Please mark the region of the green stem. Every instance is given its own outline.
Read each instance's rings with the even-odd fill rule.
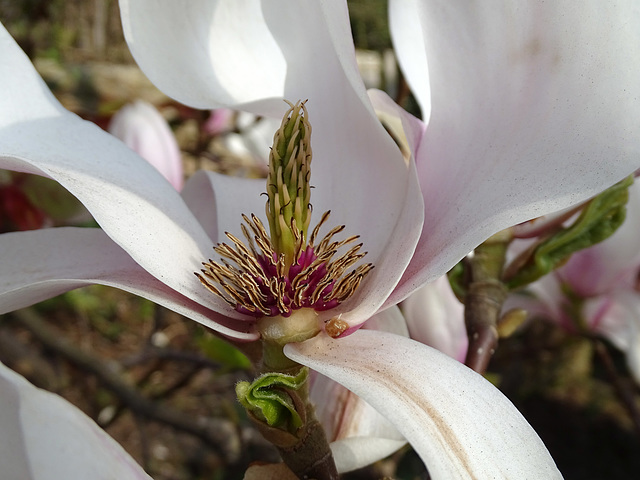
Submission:
[[[294,387],[283,387],[279,380],[277,386],[274,382],[273,388],[285,393],[302,421],[302,425],[296,429],[291,429],[291,422],[288,429],[270,425],[261,418],[260,412],[247,411],[264,437],[278,449],[284,462],[292,472],[302,479],[334,480],[339,478],[328,441],[323,428],[315,416],[315,410],[309,398],[309,386],[308,381]],[[297,377],[305,367],[285,357],[283,350],[287,343],[303,341],[316,335],[319,330],[315,312],[300,310],[288,318],[274,317],[262,319],[258,326],[262,336],[263,355],[261,369],[264,374],[275,372]]]

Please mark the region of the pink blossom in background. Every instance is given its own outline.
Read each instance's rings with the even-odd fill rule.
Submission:
[[[184,181],[182,160],[181,153],[174,135],[166,121],[154,106],[147,102],[138,100],[122,107],[111,119],[108,130],[111,134],[118,138],[152,165],[179,191],[182,189]]]

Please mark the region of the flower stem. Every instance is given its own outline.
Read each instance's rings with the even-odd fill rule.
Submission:
[[[339,478],[329,445],[323,428],[317,419],[314,417],[306,424],[306,433],[299,443],[292,447],[278,447],[279,452],[287,466],[300,478],[306,478],[320,480],[335,480]]]
[[[465,364],[480,374],[485,372],[498,343],[498,321],[508,290],[501,280],[507,247],[511,239],[510,234],[506,231],[498,233],[476,248],[472,256],[468,258],[469,279],[465,299],[465,318],[469,339],[469,345]]]
[[[264,437],[277,448],[284,462],[294,474],[303,479],[330,480],[339,478],[330,447],[323,428],[315,416],[315,410],[309,398],[309,384],[303,366],[287,358],[282,351],[287,343],[303,341],[316,335],[319,331],[316,313],[310,310],[299,310],[289,317],[275,317],[261,319],[258,326],[261,333],[263,350],[262,369],[263,374],[250,387],[247,381],[239,395],[250,416]],[[277,397],[279,406],[286,405],[286,409],[279,409],[283,416],[291,415],[295,416],[295,421],[268,422],[269,415],[265,415],[266,410],[260,410],[266,403],[260,399],[273,399]],[[259,387],[261,392],[249,392],[254,386]],[[250,405],[249,397],[256,400]],[[268,405],[269,413],[274,411]]]

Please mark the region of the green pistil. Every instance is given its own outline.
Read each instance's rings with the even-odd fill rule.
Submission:
[[[305,244],[311,215],[310,196],[310,167],[312,152],[310,143],[311,127],[307,119],[308,115],[304,102],[298,102],[294,105],[288,102],[291,108],[285,113],[280,129],[275,133],[269,160],[269,172],[267,183],[268,202],[266,208],[267,217],[269,221],[270,237],[277,257],[284,255],[286,268],[293,264],[299,243]]]

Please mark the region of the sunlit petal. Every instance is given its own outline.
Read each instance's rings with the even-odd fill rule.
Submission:
[[[185,103],[201,107],[229,106],[277,117],[286,109],[282,101],[272,102],[271,98],[306,99],[313,131],[312,137],[313,159],[311,183],[315,187],[311,201],[315,210],[313,225],[327,209],[332,211],[329,227],[345,224],[347,235],[359,234],[368,254],[366,261],[374,263],[376,267],[350,301],[340,306],[334,313],[344,313],[343,319],[355,328],[374,313],[393,289],[410,257],[420,231],[422,203],[413,165],[406,164],[398,148],[378,121],[358,72],[346,5],[305,0],[297,2],[169,2],[158,5],[154,2],[121,2],[126,37],[136,59],[148,76],[166,93]]]
[[[549,479],[562,478],[543,443],[522,416],[502,393],[482,377],[458,362],[432,348],[400,336],[381,332],[360,330],[351,336],[335,340],[321,334],[303,343],[286,345],[285,352],[288,357],[332,378],[352,390],[389,419],[411,444],[425,462],[433,479],[463,478],[540,478]]]

